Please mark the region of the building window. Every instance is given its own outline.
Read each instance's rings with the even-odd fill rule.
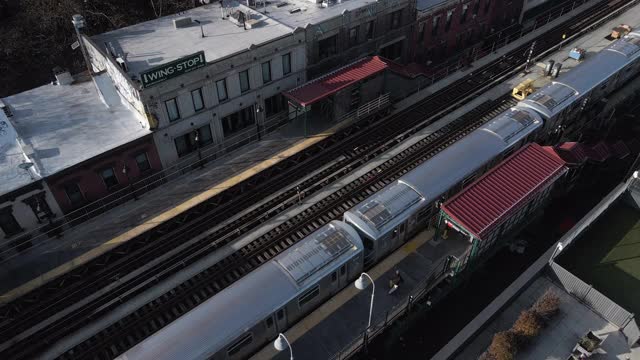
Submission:
[[[291,73],[291,53],[289,53],[282,56],[283,75],[285,75]]]
[[[322,59],[329,57],[337,53],[337,34],[328,38],[318,41],[319,47],[319,58]]]
[[[202,93],[202,89],[200,88],[195,90],[191,91],[191,95],[194,107],[194,110],[197,111],[204,109],[204,105]]]
[[[100,171],[99,173],[103,180],[107,188],[109,189],[115,186],[119,183],[115,174],[114,170],[110,167]]]
[[[334,283],[337,279],[337,273],[335,272],[334,271],[331,275],[331,282]]]
[[[366,39],[369,40],[374,38],[374,21],[372,20],[373,21],[369,21],[365,26]]]
[[[5,234],[5,237],[10,237],[23,231],[23,230],[13,215],[11,206],[10,206],[0,209],[0,227]]]
[[[298,298],[299,306],[301,308],[305,305],[311,301],[317,296],[319,295],[319,285],[316,284],[314,287],[308,290],[302,295]]]
[[[398,10],[390,14],[391,19],[390,24],[391,25],[391,29],[395,29],[399,28],[401,24],[401,20],[402,10]]]
[[[402,45],[403,41],[401,40],[400,40],[381,49],[380,52],[381,56],[387,58],[387,59],[396,60],[402,57]]]
[[[249,74],[248,70],[246,70],[239,73],[239,77],[240,85],[241,92],[245,92],[249,90],[250,90]]]
[[[180,115],[177,103],[175,98],[169,100],[165,101],[165,104],[168,116],[170,122],[173,121],[180,119]]]
[[[210,125],[208,124],[201,127],[196,130],[175,138],[174,141],[176,148],[177,153],[179,157],[184,156],[196,150],[200,147],[205,146],[212,143],[213,141]]]
[[[439,25],[440,15],[436,16],[434,16],[432,20],[432,35],[435,36],[437,35],[439,29]]]
[[[271,62],[269,61],[267,62],[262,63],[262,73],[263,83],[267,83],[271,81],[272,80],[271,73]]]
[[[480,0],[476,0],[475,4],[474,2],[473,14],[475,17],[478,13],[480,4]]]
[[[265,113],[267,118],[268,118],[283,111],[287,108],[287,102],[284,96],[280,93],[265,99]]]
[[[221,102],[226,100],[228,99],[226,83],[226,79],[224,79],[216,81],[216,87],[218,96],[218,100]]]
[[[425,23],[423,22],[419,24],[418,29],[418,40],[419,42],[423,42],[425,35]]]
[[[46,196],[45,192],[41,192],[23,200],[23,202],[31,208],[39,223],[49,217],[53,215],[50,209],[46,200]]]
[[[84,195],[82,193],[77,183],[71,183],[64,186],[64,190],[72,206],[76,206],[84,203],[85,201]]]
[[[358,28],[357,26],[352,28],[349,31],[349,45],[352,46],[356,45],[358,42]]]
[[[445,26],[445,32],[448,32],[451,26],[453,14],[454,11],[453,10],[449,10],[447,13],[446,21]]]
[[[231,357],[237,354],[244,348],[249,345],[252,341],[252,335],[253,334],[249,333],[242,337],[232,345],[228,348],[228,356]]]
[[[491,0],[485,0],[484,11],[485,16],[488,12],[491,4]]]
[[[267,328],[271,328],[273,326],[274,322],[273,317],[272,316],[268,317],[265,321],[266,325]]]
[[[464,24],[465,23],[468,10],[468,4],[463,4],[462,9],[461,17],[460,18],[460,24]]]
[[[143,172],[148,170],[152,168],[151,167],[146,153],[141,153],[134,157],[136,158],[135,159],[136,163],[140,172]]]
[[[224,135],[226,137],[238,132],[255,124],[255,120],[254,115],[253,106],[250,106],[239,111],[222,118],[222,123]]]

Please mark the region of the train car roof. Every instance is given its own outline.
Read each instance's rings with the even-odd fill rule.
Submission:
[[[395,228],[399,222],[403,221],[407,216],[400,216],[405,213],[412,213],[424,203],[424,197],[409,185],[400,181],[391,184],[381,191],[372,196],[344,214],[345,219],[356,226],[370,238],[377,238],[391,228]]]
[[[603,80],[608,78],[640,55],[640,33],[631,33],[612,43],[599,52],[593,55],[571,70],[563,74],[556,80],[544,86],[521,102],[522,105],[533,108],[548,118],[552,117],[565,109],[573,100],[599,86]]]
[[[495,157],[542,125],[542,120],[539,115],[528,109],[522,109],[515,107],[506,111],[457,142],[447,148],[399,179],[346,212],[344,218],[373,239],[377,239],[406,219],[406,215],[425,202],[429,203],[435,200],[453,186]]]
[[[124,360],[147,359],[151,360],[170,359],[206,359],[227,346],[253,326],[257,322],[261,321],[299,295],[305,288],[339,267],[362,251],[362,243],[358,235],[350,226],[338,221],[332,221],[270,261],[231,285],[131,349],[117,359]]]

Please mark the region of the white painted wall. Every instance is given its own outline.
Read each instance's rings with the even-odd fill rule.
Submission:
[[[270,46],[271,50],[258,49],[254,53],[262,50],[263,56],[244,64],[239,60],[229,59],[224,61],[235,66],[216,73],[215,69],[224,68],[215,64],[171,80],[173,85],[164,83],[148,89],[159,95],[150,100],[153,109],[159,121],[159,126],[153,136],[164,167],[171,166],[180,160],[176,152],[174,139],[192,131],[206,124],[210,125],[215,145],[224,142],[221,119],[246,107],[257,104],[264,108],[264,99],[293,88],[305,82],[306,55],[304,43],[297,43],[292,46],[275,51],[277,43]],[[177,99],[181,118],[173,122],[169,122],[165,101],[173,98]],[[206,109],[195,112],[190,92],[201,87]],[[239,73],[249,69],[249,78],[251,90],[243,94],[240,89]],[[216,82],[225,78],[228,98],[223,103],[219,104]],[[271,60],[271,82],[263,84],[261,64]],[[291,53],[291,72],[283,76],[282,56]],[[256,116],[260,124],[264,119],[260,116]],[[246,53],[241,56],[246,58]],[[179,81],[178,87],[175,80]]]

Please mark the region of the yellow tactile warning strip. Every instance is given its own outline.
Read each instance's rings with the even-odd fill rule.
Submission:
[[[214,185],[207,190],[176,206],[171,209],[152,218],[140,225],[79,256],[8,292],[0,296],[0,304],[7,303],[52,280],[93,259],[115,247],[119,244],[127,241],[184,212],[209,199],[224,190],[264,170],[328,137],[347,124],[338,124],[321,134],[306,138],[287,149],[224,181]]]
[[[285,332],[285,336],[292,343],[301,337],[359,293],[360,291],[352,285],[347,285],[344,289],[337,294]],[[389,271],[395,267],[409,255],[433,238],[435,230],[432,229],[422,232],[390,255],[380,263],[366,272],[376,281]],[[273,348],[272,344],[267,344],[264,348],[252,357],[251,360],[264,360],[271,359],[276,355],[277,351]]]

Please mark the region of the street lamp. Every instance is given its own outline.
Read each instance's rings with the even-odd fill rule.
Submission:
[[[261,113],[264,112],[264,108],[261,105],[257,104],[255,110],[256,108],[257,119],[256,117],[255,123],[256,121],[257,140],[260,141],[261,139],[261,129],[259,119]]]
[[[200,145],[199,133],[198,129],[193,131],[194,135],[194,140],[198,153],[199,164],[201,168],[204,168],[204,163],[202,160],[202,153]]]
[[[291,346],[284,334],[280,333],[278,337],[274,342],[274,347],[279,351],[283,351],[287,348],[289,348],[290,352],[290,360],[293,360],[293,354]]]
[[[126,176],[128,184],[129,184],[130,194],[131,192],[133,196],[135,201],[139,200],[138,199],[138,198],[133,187],[130,176],[129,175],[129,169],[125,162],[123,160],[123,164],[122,173]]]
[[[555,259],[556,254],[563,250],[563,246],[562,242],[558,242],[549,260],[549,263],[553,262],[554,257]]]
[[[370,306],[369,317],[367,329],[369,329],[371,325],[372,316],[373,304],[375,292],[375,284],[373,280],[367,273],[363,272],[359,278],[355,281],[355,287],[359,289],[359,290],[363,290],[366,288],[367,284],[365,284],[365,277],[368,278],[372,285],[372,292]]]

